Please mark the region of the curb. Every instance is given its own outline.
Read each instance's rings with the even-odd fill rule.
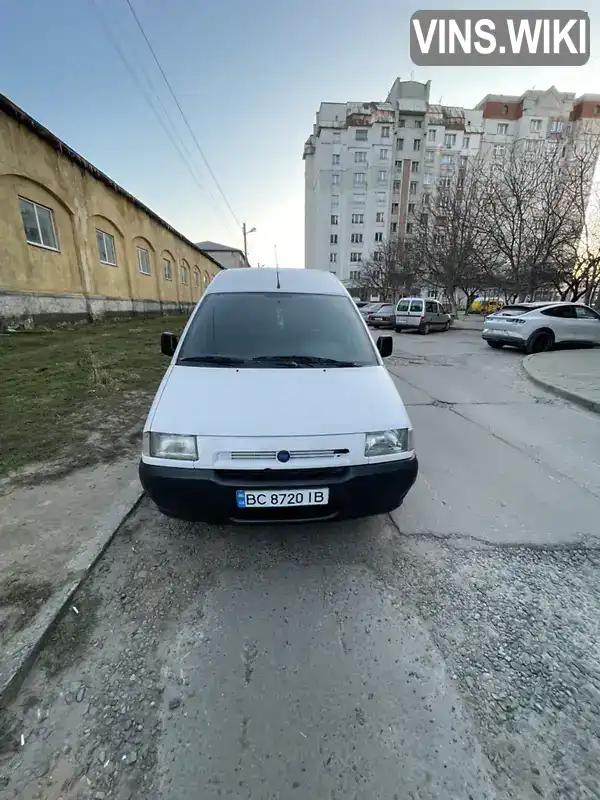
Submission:
[[[127,487],[124,499],[112,505],[108,511],[96,524],[97,531],[95,535],[74,557],[67,566],[68,572],[77,576],[69,582],[56,590],[35,616],[28,626],[18,633],[3,652],[0,664],[0,710],[4,710],[8,704],[14,700],[50,633],[70,602],[110,543],[120,527],[138,506],[144,494],[138,480],[134,479]]]
[[[536,354],[525,356],[522,363],[523,368],[527,376],[532,382],[556,395],[577,405],[587,410],[600,414],[600,402],[592,400],[576,393],[555,385],[541,378],[533,373],[529,366],[529,362],[538,355]]]

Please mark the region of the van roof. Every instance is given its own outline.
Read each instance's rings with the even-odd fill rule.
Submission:
[[[336,276],[327,271],[321,270],[300,268],[296,269],[254,268],[238,268],[226,270],[217,274],[206,289],[206,293],[277,291],[277,275],[279,271],[279,289],[285,292],[311,294],[325,294],[349,296],[347,291]]]

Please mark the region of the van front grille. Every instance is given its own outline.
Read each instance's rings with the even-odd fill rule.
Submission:
[[[350,451],[346,448],[340,448],[336,449],[310,450],[290,450],[290,459],[328,458],[330,458],[342,455],[347,455]],[[232,451],[230,455],[232,460],[275,460],[277,455],[277,451]]]

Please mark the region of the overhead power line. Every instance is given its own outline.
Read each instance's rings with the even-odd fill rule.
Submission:
[[[102,16],[94,0],[89,0],[90,4],[94,9],[98,15],[107,35],[120,58],[136,84],[141,93],[170,139],[182,159],[190,174],[200,189],[204,190],[204,188],[191,168],[182,151],[185,147],[184,143],[179,144],[175,139],[172,132],[167,126],[139,77],[127,59],[118,41]],[[157,95],[157,98],[172,126],[173,123]]]
[[[185,114],[179,101],[151,44],[132,4],[131,0],[125,0],[128,6],[161,74],[170,93],[203,160],[205,165],[226,205],[237,224],[240,229],[242,227],[212,169]]]
[[[106,34],[125,67],[130,74],[145,100],[173,145],[194,182],[203,193],[207,191],[216,210],[221,213],[219,206],[209,188],[204,186],[192,167],[193,159],[172,118],[152,84],[151,80],[141,67],[141,72],[148,84],[150,91],[144,86],[139,76],[127,58],[117,38],[101,12],[95,0],[89,0],[90,4],[100,20]],[[171,125],[172,131],[167,125],[153,99],[153,94],[164,115]],[[225,224],[229,227],[228,221],[224,217]]]

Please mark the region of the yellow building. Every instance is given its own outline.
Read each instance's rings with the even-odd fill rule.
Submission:
[[[28,324],[69,319],[93,319],[107,315],[165,313],[189,310],[197,301],[212,278],[222,269],[221,265],[6,98],[0,94],[0,324]]]

